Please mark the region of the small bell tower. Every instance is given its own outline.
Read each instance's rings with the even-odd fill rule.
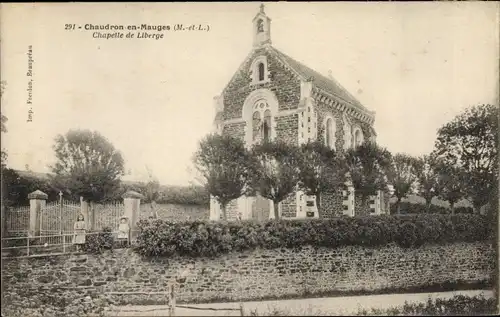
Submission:
[[[253,47],[259,47],[265,44],[271,44],[271,36],[270,29],[271,19],[265,14],[264,9],[264,4],[260,4],[260,10],[254,18],[253,21]]]

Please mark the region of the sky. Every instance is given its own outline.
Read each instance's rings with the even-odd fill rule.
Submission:
[[[260,3],[70,3],[0,4],[1,78],[8,83],[2,99],[2,113],[8,117],[7,133],[2,133],[2,147],[8,151],[8,167],[47,173],[54,160],[54,137],[76,128],[100,131],[124,156],[127,174],[124,179],[147,180],[149,168],[162,184],[187,185],[193,180],[191,159],[201,138],[211,131],[214,114],[213,96],[219,95],[252,48],[252,19],[258,11]],[[367,108],[376,111],[375,128],[378,134],[377,142],[393,153],[426,154],[432,150],[438,129],[470,105],[486,103],[498,104],[499,86],[499,6],[497,2],[347,3],[293,3],[275,2],[265,4],[265,11],[271,19],[271,36],[274,47],[325,75],[329,72]],[[84,25],[88,23],[127,25],[173,25],[179,23],[209,26],[209,31],[164,32],[163,39],[97,39],[83,29],[65,30],[65,24]],[[28,45],[32,46],[33,76],[28,78]],[[32,104],[27,104],[29,79],[33,79]],[[32,121],[27,123],[29,106],[33,110]]]

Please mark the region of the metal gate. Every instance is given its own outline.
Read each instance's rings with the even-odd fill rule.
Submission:
[[[73,233],[74,229],[74,224],[80,211],[80,204],[65,200],[61,197],[59,201],[47,203],[40,211],[40,235],[44,236],[49,235],[60,235]]]

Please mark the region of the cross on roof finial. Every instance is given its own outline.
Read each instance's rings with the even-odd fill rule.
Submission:
[[[265,13],[264,10],[264,5],[262,2],[260,6],[260,11],[261,13]]]

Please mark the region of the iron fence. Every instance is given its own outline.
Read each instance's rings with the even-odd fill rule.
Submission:
[[[2,244],[1,249],[3,258],[10,257],[51,255],[77,252],[77,245],[73,243],[74,233],[65,233],[61,234],[56,234],[32,236],[21,236],[2,238]],[[137,236],[137,232],[131,232],[131,239],[127,241],[126,246],[129,246],[136,243],[135,236]],[[85,234],[87,242],[90,236],[100,235],[104,232],[87,232]],[[118,231],[109,232],[113,238],[113,241],[116,242]],[[123,247],[124,245],[115,243],[114,247]]]

